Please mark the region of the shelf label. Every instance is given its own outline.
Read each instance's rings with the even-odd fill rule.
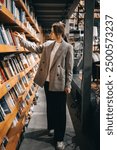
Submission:
[[[6,86],[7,90],[10,90],[11,87],[9,83],[7,83]]]
[[[16,45],[16,51],[20,50],[19,49],[18,45],[17,47]]]

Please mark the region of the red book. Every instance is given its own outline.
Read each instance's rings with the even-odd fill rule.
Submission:
[[[1,3],[4,4],[4,0],[0,0]]]
[[[7,63],[7,61],[1,61],[3,67],[5,72],[6,72],[6,74],[9,80],[12,76],[11,72]]]
[[[4,80],[0,82],[4,83],[6,80],[7,82],[7,79],[4,72],[2,68],[0,66],[0,73],[3,79]]]
[[[16,40],[12,30],[10,30],[10,32],[13,42],[15,46],[17,45],[16,42]]]

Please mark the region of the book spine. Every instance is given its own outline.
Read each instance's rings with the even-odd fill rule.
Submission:
[[[8,37],[10,44],[10,45],[14,45],[13,40],[11,36],[11,34],[8,28],[6,29],[6,33]]]
[[[5,61],[1,61],[4,69],[8,77],[9,80],[12,76],[12,75],[9,68],[7,63]]]
[[[6,100],[5,98],[4,100],[4,96],[0,101],[0,103],[5,113],[7,114],[11,113],[11,110],[9,106],[7,101]]]
[[[0,26],[1,26],[1,29],[3,37],[6,42],[6,44],[10,45],[9,40],[8,38],[4,27],[2,23]]]
[[[6,115],[4,110],[1,105],[0,103],[0,111],[3,117],[4,119]]]

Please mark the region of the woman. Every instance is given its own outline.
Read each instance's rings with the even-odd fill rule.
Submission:
[[[70,93],[71,91],[71,84],[73,72],[73,46],[63,40],[62,36],[64,35],[64,28],[62,24],[60,23],[55,23],[52,25],[51,32],[51,38],[54,40],[49,45],[45,46],[44,45],[42,50],[39,46],[34,46],[30,43],[26,41],[17,33],[22,45],[31,51],[42,52],[42,54],[40,64],[34,81],[40,86],[42,87],[44,86],[46,96],[47,104],[47,113],[48,129],[50,132],[53,128],[54,130],[54,139],[56,143],[56,148],[60,150],[63,150],[65,147],[63,140],[64,140],[64,137],[66,125],[66,95]]]

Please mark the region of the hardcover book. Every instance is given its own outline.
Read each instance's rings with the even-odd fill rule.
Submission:
[[[12,113],[11,112],[11,110],[9,106],[7,101],[6,100],[5,98],[4,100],[4,96],[0,101],[0,105],[1,105],[5,113],[6,114]]]
[[[1,61],[3,67],[7,75],[7,76],[9,80],[12,76],[10,69],[6,60],[6,63],[5,61]]]

